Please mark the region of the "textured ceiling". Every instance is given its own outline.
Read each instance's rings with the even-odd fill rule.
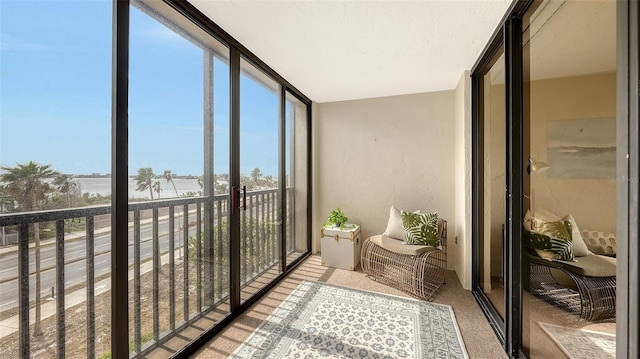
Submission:
[[[463,71],[471,68],[510,4],[512,0],[424,1],[383,1],[373,2],[351,1],[220,1],[190,0],[191,3],[315,102],[327,102],[454,89]]]

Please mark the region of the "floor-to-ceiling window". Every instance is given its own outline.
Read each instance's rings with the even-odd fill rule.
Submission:
[[[2,2],[2,58],[3,62],[0,173],[0,267],[2,291],[0,306],[0,350],[9,357],[132,357],[185,355],[244,310],[286,273],[286,265],[309,254],[308,209],[309,100],[261,61],[186,2],[118,1],[32,3],[28,2]]]
[[[111,307],[109,296],[111,256],[110,252],[111,166],[110,156],[111,122],[111,1],[68,2],[3,1],[0,5],[0,56],[1,60],[0,97],[0,357],[13,358],[42,357],[98,357],[110,351],[109,318]]]

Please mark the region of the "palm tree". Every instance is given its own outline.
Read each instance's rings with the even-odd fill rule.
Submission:
[[[155,199],[153,195],[154,187],[154,180],[156,179],[156,175],[153,172],[152,168],[139,168],[138,173],[134,178],[136,181],[137,186],[136,191],[144,191],[148,189],[150,192],[151,200]]]
[[[172,185],[176,194],[176,197],[179,197],[178,191],[177,190],[173,179],[173,175],[171,170],[165,170],[163,174],[167,182],[171,182]]]
[[[40,208],[40,204],[46,200],[47,196],[51,189],[46,180],[60,176],[59,172],[52,170],[50,165],[40,165],[32,161],[26,164],[17,163],[16,167],[0,167],[5,172],[0,175],[0,181],[6,183],[5,187],[5,191],[10,192],[17,203],[19,210],[24,212],[36,210]],[[40,232],[39,223],[33,223],[33,229],[35,249],[35,263],[36,285],[35,293],[36,297],[36,307],[34,331],[34,335],[38,335],[42,334],[40,325],[41,319],[41,289],[40,256]]]
[[[262,174],[259,168],[258,169],[257,167],[253,169],[251,173],[251,177],[256,187],[257,185],[258,187],[261,178],[262,176]]]
[[[155,191],[158,195],[158,199],[160,198],[161,186],[160,181],[156,180],[155,180],[152,185],[153,191]]]
[[[64,174],[60,174],[54,178],[53,183],[55,185],[58,192],[66,194],[68,207],[70,208],[72,207],[71,198],[71,193],[75,191],[78,187],[78,183],[72,180],[72,176]]]
[[[199,185],[200,189],[199,193],[202,194],[202,191],[204,187],[204,180],[203,176],[199,176],[197,179],[197,184]],[[215,178],[215,175],[214,176]]]
[[[167,182],[171,182],[172,185],[174,189],[176,196],[176,197],[180,197],[177,190],[173,179],[173,175],[171,170],[165,170],[163,174],[163,175]],[[182,248],[182,242],[180,238],[182,231],[182,210],[179,210],[178,213],[178,239],[180,248]]]

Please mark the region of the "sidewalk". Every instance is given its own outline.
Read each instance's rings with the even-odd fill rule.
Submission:
[[[19,328],[19,314],[1,321],[0,322],[0,339],[17,332]],[[86,288],[65,294],[65,310],[80,304],[86,301]],[[56,301],[46,298],[41,306],[41,321],[56,315]],[[111,277],[95,283],[95,297],[109,291],[111,284]],[[147,261],[140,266],[141,276],[153,270],[153,261]],[[35,307],[30,310],[29,324],[33,325],[35,321]],[[169,253],[161,256],[160,263],[169,263]],[[132,267],[129,271],[129,281],[133,280],[134,274]],[[176,249],[177,256],[179,249]]]

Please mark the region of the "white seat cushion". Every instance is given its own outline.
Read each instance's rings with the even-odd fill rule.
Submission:
[[[398,240],[384,235],[376,235],[369,238],[371,242],[383,248],[393,252],[405,255],[419,255],[430,251],[434,251],[437,249],[433,246],[421,245],[412,245],[404,244],[404,242]]]

